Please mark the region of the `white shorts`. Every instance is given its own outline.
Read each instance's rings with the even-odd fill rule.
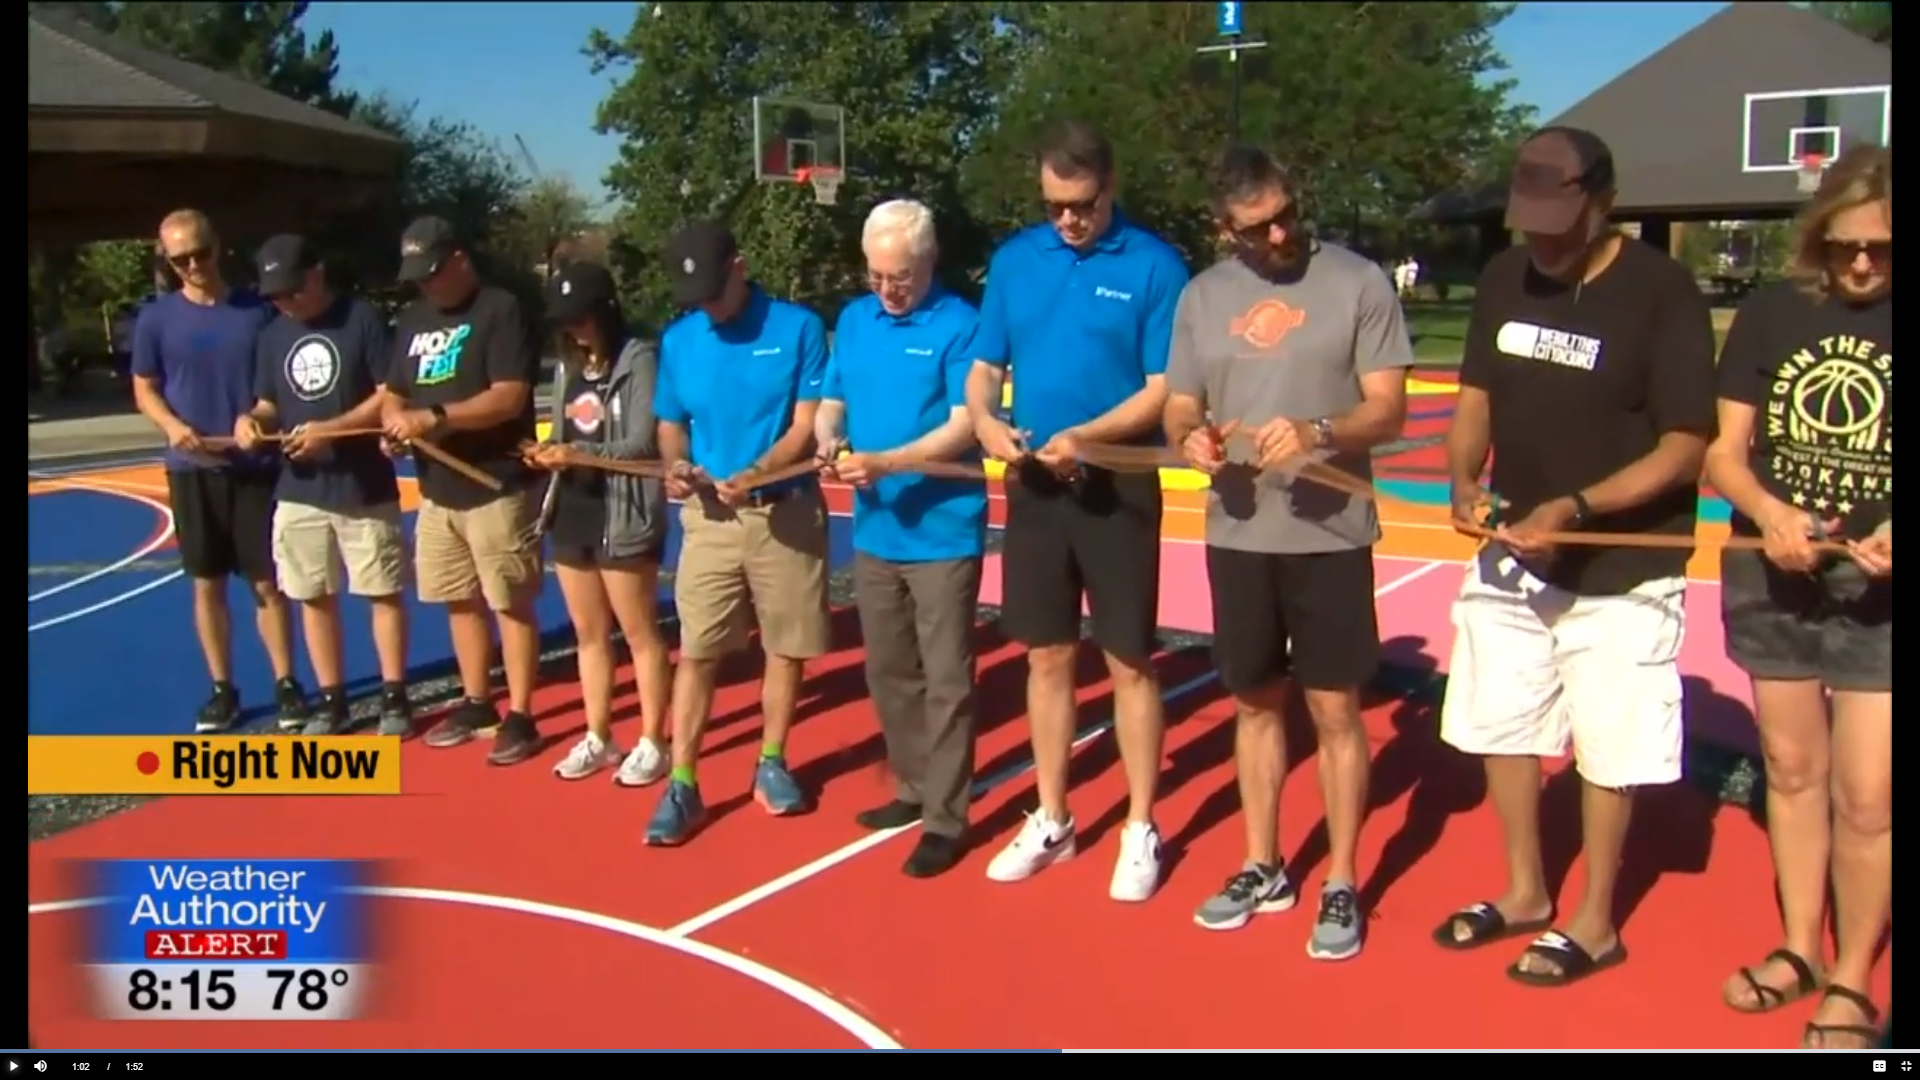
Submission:
[[[1519,566],[1503,548],[1489,544],[1472,563],[1452,612],[1456,631],[1441,719],[1441,738],[1469,755],[1559,757],[1573,751],[1579,775],[1597,786],[1618,789],[1673,783],[1682,777],[1682,685],[1677,661],[1685,630],[1684,577],[1648,581],[1623,596],[1578,596],[1543,582]]]

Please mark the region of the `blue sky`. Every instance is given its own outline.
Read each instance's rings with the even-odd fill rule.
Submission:
[[[618,37],[630,26],[641,5],[609,2],[482,3],[316,2],[307,19],[313,30],[332,29],[341,43],[343,80],[354,89],[384,91],[403,101],[416,101],[424,112],[465,120],[512,147],[514,135],[524,140],[541,172],[568,175],[585,190],[599,192],[604,172],[616,156],[616,142],[591,130],[596,109],[611,83],[591,73],[580,48],[596,26]],[[1726,6],[1722,3],[1650,2],[1524,2],[1498,32],[1498,45],[1511,64],[1520,97],[1551,117]]]

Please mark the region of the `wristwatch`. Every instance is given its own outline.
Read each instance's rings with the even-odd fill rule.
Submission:
[[[1317,445],[1323,447],[1330,446],[1333,441],[1334,433],[1331,419],[1323,417],[1311,421],[1309,426],[1314,433]]]
[[[429,411],[434,421],[436,428],[442,427],[447,423],[448,417],[447,411],[444,406],[436,404],[430,407]]]
[[[1567,497],[1573,503],[1574,513],[1568,524],[1576,528],[1584,527],[1592,517],[1591,506],[1581,492],[1575,492]]]

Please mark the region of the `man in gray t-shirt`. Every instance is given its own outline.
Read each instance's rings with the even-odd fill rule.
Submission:
[[[1360,714],[1360,687],[1374,674],[1379,658],[1372,552],[1381,528],[1372,498],[1300,474],[1303,463],[1323,462],[1350,476],[1370,479],[1370,449],[1401,435],[1412,347],[1395,292],[1381,269],[1353,252],[1306,236],[1285,171],[1265,152],[1241,147],[1225,154],[1215,179],[1215,207],[1231,256],[1190,281],[1180,299],[1168,368],[1167,434],[1194,467],[1214,477],[1207,518],[1207,556],[1214,614],[1216,668],[1237,703],[1240,788],[1250,838],[1247,865],[1196,912],[1196,923],[1208,929],[1235,929],[1259,912],[1285,910],[1298,899],[1278,856],[1276,815],[1286,764],[1282,712],[1287,677],[1300,685],[1319,736],[1330,847],[1329,870],[1308,952],[1319,959],[1346,959],[1361,949],[1363,917],[1357,905],[1355,851],[1367,796],[1369,749]]]

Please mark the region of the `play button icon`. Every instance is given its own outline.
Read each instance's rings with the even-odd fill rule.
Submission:
[[[9,1073],[17,1071],[19,1067],[16,1062],[9,1060]]]

